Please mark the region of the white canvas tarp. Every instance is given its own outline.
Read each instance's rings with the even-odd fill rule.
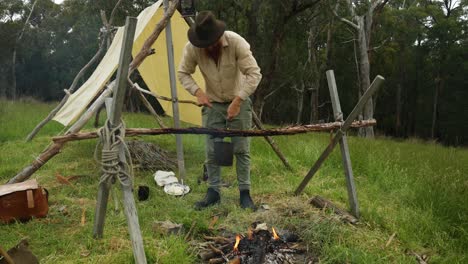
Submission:
[[[74,93],[70,97],[65,105],[57,114],[53,119],[65,125],[68,125],[75,121],[84,111],[89,104],[103,88],[117,69],[121,48],[124,28],[120,27],[115,36],[109,49],[89,79]],[[153,93],[171,98],[168,68],[167,52],[166,48],[165,31],[163,31],[152,47],[156,50],[156,54],[147,57],[138,69],[144,81]],[[139,14],[132,53],[134,57],[140,50],[145,40],[149,37],[157,23],[160,21],[164,13],[162,6],[162,0],[147,8]],[[176,70],[182,54],[182,50],[187,41],[187,34],[188,26],[185,21],[177,11],[171,19],[175,62]],[[189,104],[180,104],[180,120],[197,125],[201,125],[201,116],[199,107]],[[178,98],[181,100],[195,100],[178,82],[177,85]],[[159,101],[169,115],[172,115],[172,109],[171,102],[163,101]],[[195,79],[202,88],[204,84],[201,74],[197,71],[194,75]]]

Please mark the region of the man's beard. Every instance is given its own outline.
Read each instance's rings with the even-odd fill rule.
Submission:
[[[218,41],[215,45],[211,47],[205,48],[206,55],[213,59],[217,65],[222,52],[222,45],[221,41]]]

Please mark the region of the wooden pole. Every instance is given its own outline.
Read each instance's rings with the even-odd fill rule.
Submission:
[[[170,84],[172,101],[172,105],[174,125],[175,129],[180,127],[179,112],[179,108],[177,92],[174,59],[174,55],[172,37],[171,20],[170,22],[170,18],[167,24],[165,32],[166,34],[166,44],[169,73]],[[184,183],[185,175],[185,166],[184,157],[182,136],[180,134],[176,134],[176,148],[178,168],[179,174],[179,178],[182,184]],[[164,0],[164,6],[165,14],[168,14],[169,4],[169,0]]]
[[[165,128],[168,126],[165,126],[162,120],[150,103],[143,94],[140,90],[142,88],[136,83],[134,83],[135,89],[140,99],[143,103],[147,109],[155,118],[157,122],[161,128]]]
[[[131,60],[131,54],[136,27],[137,18],[131,17],[127,17],[121,55],[120,53],[119,68],[117,74],[117,79],[116,90],[113,97],[111,111],[109,119],[112,128],[118,127],[121,123],[121,119],[125,94],[128,84],[127,80],[129,71],[129,67]],[[122,179],[122,188],[124,200],[124,210],[126,217],[133,249],[134,257],[136,263],[147,263],[146,257],[144,252],[143,241],[141,234],[133,193],[131,180],[124,173],[117,176]],[[103,234],[105,216],[106,212],[109,193],[109,188],[112,178],[106,181],[102,181],[99,186],[94,226],[93,233],[96,238],[101,238]],[[126,163],[127,163],[125,155],[124,144],[119,145],[119,162],[120,170],[127,170]]]
[[[359,218],[359,207],[356,188],[354,183],[354,179],[352,167],[347,140],[346,134],[344,134],[339,141],[341,153],[342,158],[343,166],[345,173],[348,195],[348,199],[350,207],[352,213],[355,217]],[[334,74],[333,69],[326,72],[332,105],[335,117],[335,121],[343,121],[343,116],[342,112]]]
[[[6,262],[6,263],[11,264],[15,264],[15,263],[9,254],[1,247],[0,248],[0,256],[3,256]]]
[[[268,136],[264,136],[264,137],[267,142],[272,148],[273,150],[283,163],[284,165],[287,169],[292,170],[292,168],[286,158],[280,150],[276,143],[274,141],[272,137]],[[254,123],[258,128],[259,129],[263,130],[264,128],[260,120],[254,111],[252,111],[252,115]]]
[[[175,134],[203,134],[212,135],[218,137],[262,137],[269,136],[292,135],[313,132],[333,131],[339,129],[343,123],[341,122],[335,122],[331,123],[326,123],[282,128],[265,130],[245,130],[223,129],[215,129],[199,127],[179,128],[127,128],[125,133],[127,137],[133,136],[150,135]],[[70,141],[84,140],[96,138],[98,137],[97,132],[83,132],[61,136],[56,136],[51,139],[56,143],[64,143]],[[376,125],[376,120],[362,120],[360,121],[355,121],[351,127],[356,128]]]
[[[109,98],[112,93],[115,89],[115,87],[116,83],[114,79],[101,94],[81,116],[65,133],[65,135],[69,134],[76,133],[82,129],[86,124],[102,106],[105,102],[106,99]]]
[[[123,101],[127,83],[126,79],[128,75],[128,65],[130,62],[128,58],[131,58],[131,50],[133,43],[133,38],[137,20],[130,19],[127,17],[124,34],[122,48],[120,55],[119,66],[116,81],[116,87],[112,101],[110,114],[108,117],[113,127],[115,127],[120,124],[120,120],[123,106]],[[101,182],[99,186],[93,231],[93,237],[102,239],[109,192],[109,187],[111,183],[107,182]]]
[[[328,157],[331,153],[336,145],[353,122],[353,121],[361,111],[369,98],[376,92],[383,82],[384,80],[383,76],[378,75],[374,80],[371,85],[360,99],[355,107],[345,121],[342,126],[335,135],[327,147],[313,166],[295,191],[295,195],[299,195],[304,189],[323,163]]]
[[[357,117],[362,110],[367,101],[371,98],[374,93],[378,90],[385,80],[385,78],[379,75],[377,75],[370,86],[363,95],[345,121],[343,125],[342,130],[346,130],[350,127],[353,122]]]
[[[153,54],[152,46],[159,36],[161,32],[165,29],[167,24],[174,13],[176,11],[179,4],[179,0],[172,0],[169,5],[169,6],[165,12],[163,17],[158,23],[151,34],[146,40],[138,54],[134,58],[130,66],[130,73],[131,73],[138,68],[140,64],[144,61],[146,57]]]
[[[104,182],[99,184],[99,188],[98,192],[97,203],[95,213],[95,217],[93,229],[93,236],[96,238],[103,238],[103,232],[106,212],[107,208],[107,204],[109,197],[110,190],[109,186],[113,183],[111,182]],[[113,98],[106,98],[104,101],[106,109],[107,117],[108,119],[112,112]]]

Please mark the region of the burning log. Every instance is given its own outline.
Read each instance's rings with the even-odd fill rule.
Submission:
[[[206,244],[206,248],[203,249],[198,255],[201,259],[205,261],[209,261],[211,259],[216,258],[220,256],[224,256],[227,253],[232,249],[232,243],[221,244],[220,246],[216,247],[214,246],[212,242],[210,242]]]
[[[198,255],[199,258],[205,261],[210,261],[212,259],[217,257],[216,253],[210,250],[208,252],[208,250],[206,251],[201,251]]]

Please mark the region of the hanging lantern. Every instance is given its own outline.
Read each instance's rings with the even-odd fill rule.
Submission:
[[[181,5],[181,15],[184,17],[192,17],[196,15],[195,4],[195,0],[182,0],[180,1]]]

